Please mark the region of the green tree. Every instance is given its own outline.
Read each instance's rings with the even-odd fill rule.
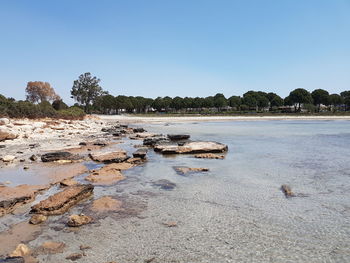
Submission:
[[[336,111],[339,106],[343,104],[344,104],[344,98],[337,94],[331,94],[329,97],[329,102],[331,106],[332,104],[333,111]]]
[[[217,93],[214,97],[214,106],[220,111],[222,108],[227,106],[227,100],[223,94],[221,93]]]
[[[301,88],[297,88],[299,89],[296,89],[291,92],[290,91],[289,98],[291,103],[298,106],[299,107],[295,109],[300,112],[301,110],[301,104],[308,104],[312,103],[312,99],[311,94],[306,90]]]
[[[311,94],[313,101],[314,105],[317,106],[318,106],[318,111],[320,111],[320,108],[321,104],[328,106],[329,104],[329,95],[328,91],[321,89],[315,89]]]
[[[229,106],[234,108],[238,110],[240,110],[240,107],[242,103],[242,100],[240,96],[230,96],[232,97],[228,98],[228,104]]]
[[[102,89],[100,85],[99,84],[100,80],[96,76],[92,77],[91,73],[87,72],[88,73],[81,74],[78,79],[74,81],[73,86],[71,92],[72,97],[82,105],[84,106],[85,112],[89,112],[90,110],[90,106],[96,99],[98,97],[106,94]]]
[[[52,106],[54,109],[58,111],[59,110],[63,110],[68,109],[68,108],[67,104],[64,103],[62,99],[58,99],[54,101],[53,100]]]

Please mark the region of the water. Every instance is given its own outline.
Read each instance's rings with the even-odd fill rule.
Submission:
[[[115,185],[95,188],[95,199],[106,194],[124,201],[126,205],[134,209],[130,215],[111,214],[92,225],[83,226],[79,231],[57,231],[49,225],[44,226],[43,234],[29,244],[34,247],[49,239],[66,242],[67,248],[63,254],[41,256],[40,262],[59,262],[67,255],[77,251],[80,244],[92,245],[81,262],[144,262],[151,259],[155,262],[341,262],[350,262],[350,121],[260,121],[236,122],[179,123],[166,126],[162,124],[148,124],[144,126],[148,131],[158,133],[190,133],[192,140],[211,140],[228,144],[229,150],[224,160],[197,159],[190,155],[165,156],[149,151],[147,163],[124,172],[127,179]],[[206,167],[209,172],[183,176],[177,175],[172,166]],[[153,182],[160,179],[166,179],[177,184],[174,190],[166,191],[154,186]],[[281,184],[288,184],[298,196],[286,199],[280,189]],[[76,213],[84,210],[88,214],[89,201],[73,209]],[[168,222],[176,222],[178,226],[169,228],[163,225]],[[131,154],[135,149],[125,144],[124,148]],[[141,141],[130,141],[137,145]]]

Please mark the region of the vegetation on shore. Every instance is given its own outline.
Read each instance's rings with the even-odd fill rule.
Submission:
[[[150,98],[118,95],[114,96],[103,90],[99,84],[101,80],[89,73],[80,74],[78,79],[74,81],[71,91],[71,95],[77,102],[74,106],[68,107],[54,90],[49,83],[40,81],[28,82],[26,89],[26,101],[16,101],[12,98],[6,98],[0,94],[0,116],[6,116],[14,118],[37,118],[46,117],[70,119],[79,119],[84,117],[86,113],[110,114],[131,113],[149,116],[158,113],[172,114],[178,116],[198,114],[203,115],[233,115],[250,114],[266,116],[280,114],[287,114],[347,115],[350,111],[350,91],[344,91],[339,94],[329,94],[328,90],[318,89],[311,92],[301,88],[291,91],[289,95],[284,98],[272,92],[268,93],[261,91],[249,91],[240,96],[233,96],[226,98],[221,92],[213,96],[203,97],[164,97]]]

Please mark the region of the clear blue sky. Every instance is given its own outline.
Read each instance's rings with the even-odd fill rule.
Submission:
[[[61,96],[70,103],[70,91],[73,82],[81,73],[90,72],[100,78],[102,87],[114,95],[123,95],[152,97],[163,96],[208,96],[220,92],[227,96],[240,95],[249,90],[273,91],[285,97],[292,89],[302,87],[311,91],[317,88],[323,88],[335,93],[350,89],[350,0],[254,0],[151,0],[135,1],[131,0],[91,1],[84,0],[30,1],[0,0],[0,93],[23,100],[26,82],[39,80],[49,82]]]

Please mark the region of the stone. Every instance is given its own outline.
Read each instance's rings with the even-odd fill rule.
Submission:
[[[118,163],[119,162],[123,162],[129,158],[124,150],[119,150],[119,151],[109,152],[90,153],[89,155],[92,160],[97,162],[110,163],[114,162]]]
[[[29,222],[34,225],[40,224],[46,221],[47,220],[47,216],[39,214],[36,214],[32,216]]]
[[[30,254],[31,252],[29,248],[24,244],[19,244],[16,248],[9,256],[12,257],[24,257]]]
[[[66,247],[65,243],[61,242],[46,241],[33,252],[36,254],[52,254],[63,253],[65,247]]]
[[[32,155],[28,158],[32,161],[37,161],[38,157],[37,156],[33,154],[34,155]]]
[[[73,261],[75,261],[83,257],[83,254],[79,253],[73,253],[66,257],[66,259]]]
[[[139,148],[138,150],[133,153],[133,157],[135,158],[139,158],[143,159],[145,158],[147,153],[147,149],[145,148]]]
[[[76,185],[65,188],[65,190],[55,194],[46,199],[31,207],[31,213],[47,215],[59,215],[64,213],[70,209],[70,208],[78,203],[83,200],[92,195],[94,186],[90,184],[85,185]]]
[[[112,184],[125,179],[125,178],[120,171],[121,170],[128,169],[132,167],[134,165],[127,163],[117,163],[114,163],[107,165],[97,170],[93,170],[91,174],[86,177],[85,180],[86,180],[93,183],[102,184]]]
[[[91,209],[93,212],[104,213],[113,211],[114,212],[122,210],[122,202],[113,198],[110,196],[105,196],[93,201],[91,208]]]
[[[290,187],[290,186],[283,184],[281,187],[282,192],[284,193],[287,198],[291,197],[295,197],[296,196],[292,191]]]
[[[149,137],[144,139],[143,141],[143,145],[148,146],[156,146],[154,145],[164,143],[168,143],[170,142],[166,137],[162,136],[157,136],[155,137]]]
[[[6,155],[1,158],[3,162],[12,162],[16,157],[12,155]]]
[[[92,222],[92,218],[83,214],[78,215],[76,214],[69,216],[69,221],[68,219],[67,225],[71,227],[78,227],[83,225],[88,224],[91,222]]]
[[[162,224],[170,228],[171,227],[177,227],[177,222],[173,221],[169,221],[171,222],[166,222]]]
[[[0,149],[5,148],[7,146],[5,145],[0,145]]]
[[[190,138],[190,135],[186,134],[168,134],[167,136],[171,141],[186,140]]]
[[[0,125],[8,125],[10,122],[10,120],[6,118],[0,118]]]
[[[154,182],[153,183],[154,186],[157,186],[164,190],[173,190],[176,186],[176,184],[166,179],[161,179],[159,180],[158,180]]]
[[[210,159],[224,159],[225,157],[224,155],[220,155],[211,153],[205,153],[201,154],[197,154],[194,156],[195,158]]]
[[[69,161],[76,160],[80,159],[80,157],[69,152],[54,152],[50,153],[47,153],[42,155],[41,158],[42,162],[50,162],[65,161]]]
[[[87,245],[80,245],[79,249],[83,251],[84,250],[92,249],[92,247]]]
[[[29,148],[31,149],[36,148],[40,146],[40,144],[36,143],[32,144],[29,144]]]
[[[125,162],[132,164],[138,165],[144,163],[146,160],[146,158],[142,158],[144,159],[138,157],[136,158],[130,158]]]
[[[25,263],[25,259],[22,257],[7,257],[3,259],[0,258],[0,263]]]
[[[76,180],[72,179],[66,179],[60,182],[60,186],[66,187],[69,186],[77,185],[78,183]]]
[[[143,128],[133,128],[133,132],[136,133],[142,133],[147,131]]]
[[[0,141],[11,140],[13,140],[17,138],[19,136],[5,131],[0,131]]]
[[[163,154],[184,154],[205,153],[217,153],[226,152],[228,149],[227,145],[215,142],[198,141],[196,142],[190,142],[186,143],[181,146],[177,145],[155,145],[154,150],[162,153]]]
[[[207,172],[210,170],[207,168],[194,168],[182,166],[177,166],[173,167],[177,173],[181,175],[185,175],[189,173],[203,172]]]

